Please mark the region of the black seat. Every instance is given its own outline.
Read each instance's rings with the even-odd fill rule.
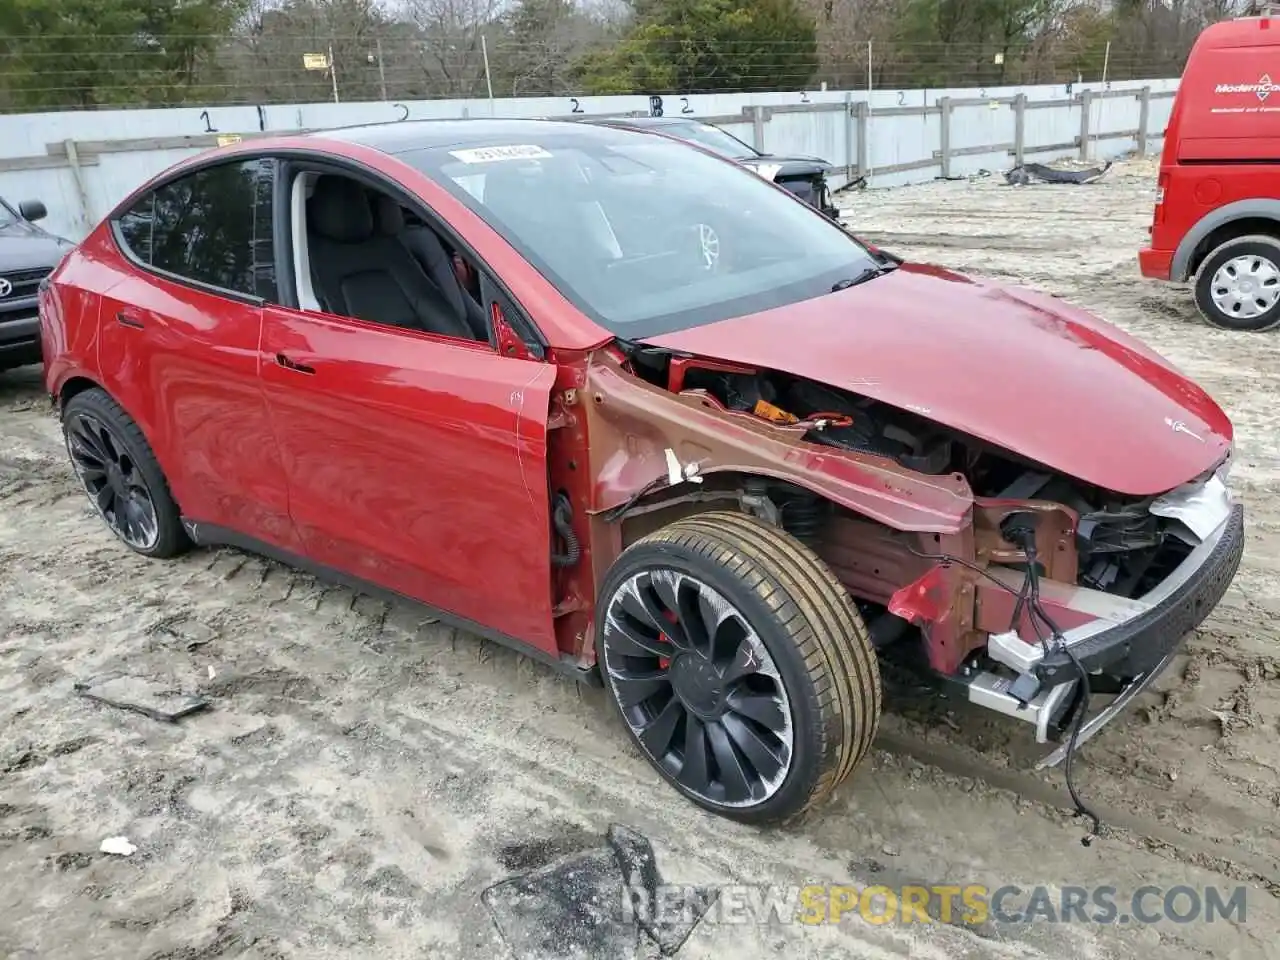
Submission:
[[[314,194],[308,202],[308,246],[314,285],[323,308],[331,312],[377,323],[474,340],[470,330],[398,238],[375,231],[373,212],[362,185],[341,176],[323,175],[317,178]]]
[[[397,238],[415,258],[447,302],[455,318],[465,325],[474,339],[488,340],[488,329],[483,309],[470,294],[465,291],[454,270],[452,261],[435,231],[426,226],[406,227],[403,208],[393,197],[378,194],[373,200],[375,228],[379,234]]]

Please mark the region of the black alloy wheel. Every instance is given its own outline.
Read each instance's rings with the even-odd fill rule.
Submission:
[[[110,530],[130,548],[143,555],[154,557],[173,556],[189,544],[165,479],[139,427],[106,392],[95,388],[73,396],[65,405],[62,412],[64,438],[73,467],[93,505]]]
[[[780,529],[745,514],[715,511],[680,519],[632,543],[615,562],[601,584],[596,607],[596,655],[607,693],[640,751],[669,784],[699,806],[726,817],[753,824],[786,821],[814,807],[847,778],[868,751],[878,724],[881,696],[880,677],[873,646],[856,607],[836,576],[808,547]]]
[[[793,721],[788,696],[773,659],[751,625],[720,593],[694,577],[672,569],[656,568],[633,574],[616,593],[608,611],[605,636],[608,679],[625,720],[650,758],[693,794],[724,807],[755,805],[772,797],[786,776],[793,756]]]

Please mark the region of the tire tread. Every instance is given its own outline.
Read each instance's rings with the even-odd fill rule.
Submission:
[[[785,532],[742,513],[715,510],[678,520],[632,544],[678,545],[724,568],[769,607],[787,638],[795,645],[816,695],[822,735],[818,777],[798,810],[785,819],[801,816],[825,800],[867,754],[877,730],[883,694],[873,645],[861,616],[840,581],[811,549]]]

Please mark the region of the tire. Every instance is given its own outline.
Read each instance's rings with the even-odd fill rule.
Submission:
[[[139,427],[111,396],[98,387],[74,395],[62,406],[61,417],[68,454],[85,491],[102,519],[117,537],[138,554],[153,558],[170,558],[191,547],[165,476]],[[149,519],[145,507],[151,506]]]
[[[627,547],[607,574],[597,604],[596,652],[606,692],[639,750],[672,786],[699,806],[730,819],[756,824],[777,823],[802,815],[829,796],[867,754],[876,732],[882,704],[878,663],[863,620],[843,586],[811,550],[785,532],[741,513],[711,512],[676,521]],[[697,626],[709,620],[716,624],[709,630]]]
[[[1195,301],[1204,322],[1216,328],[1244,332],[1265,332],[1280,325],[1280,239],[1265,235],[1250,235],[1229,240],[1211,251],[1198,268],[1193,282]],[[1222,282],[1230,282],[1230,270],[1233,262],[1240,268],[1256,271],[1258,278],[1246,276],[1242,279],[1253,287],[1238,302],[1244,306],[1238,313],[1223,308],[1224,294],[1232,288]],[[1264,310],[1259,306],[1259,302],[1270,304]],[[1250,291],[1261,295],[1250,299]]]

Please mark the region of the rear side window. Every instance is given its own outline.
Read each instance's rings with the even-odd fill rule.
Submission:
[[[277,298],[272,221],[273,163],[257,159],[202,169],[151,191],[117,219],[117,237],[130,253],[143,264],[179,278],[236,293],[255,295],[274,303]]]

